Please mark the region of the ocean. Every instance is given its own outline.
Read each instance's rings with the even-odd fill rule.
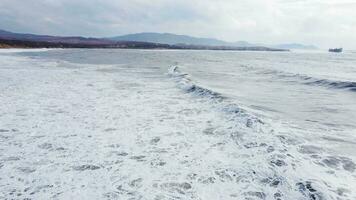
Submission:
[[[263,52],[240,51],[154,50],[80,49],[20,50],[0,50],[0,199],[200,199],[308,199],[312,200],[331,199],[356,199],[356,52],[346,52],[339,54],[319,51]]]

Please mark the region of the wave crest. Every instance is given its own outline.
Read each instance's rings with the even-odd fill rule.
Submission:
[[[276,76],[277,78],[286,79],[291,79],[306,85],[318,86],[330,88],[335,89],[341,89],[348,90],[354,92],[356,92],[356,82],[350,81],[340,81],[327,79],[317,78],[311,76],[300,74],[296,74],[285,72],[274,70],[262,70],[264,71],[258,73],[262,74]]]
[[[190,77],[188,73],[181,72],[178,66],[171,66],[168,71],[168,75],[174,79],[178,87],[187,93],[191,93],[199,97],[204,98],[208,101],[213,104],[214,107],[221,111],[233,116],[239,122],[241,122],[248,127],[255,127],[259,124],[263,124],[263,121],[257,117],[243,109],[238,105],[234,103],[229,102],[227,97],[223,96],[223,94],[214,91],[198,85],[198,84],[194,83]]]

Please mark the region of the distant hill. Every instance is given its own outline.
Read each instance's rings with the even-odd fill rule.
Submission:
[[[146,42],[161,43],[173,45],[177,44],[192,45],[220,46],[243,47],[269,46],[270,48],[285,49],[317,49],[317,47],[312,45],[306,45],[294,43],[286,44],[272,45],[258,44],[254,44],[244,41],[232,42],[228,42],[212,38],[205,38],[195,37],[184,35],[180,35],[168,33],[161,33],[146,32],[142,33],[138,33],[119,36],[115,37],[105,38],[116,41],[133,41]]]
[[[29,41],[46,42],[58,43],[79,44],[83,44],[81,43],[90,44],[110,44],[114,43],[110,40],[100,39],[95,38],[75,37],[64,37],[58,36],[40,35],[21,33],[15,33],[7,31],[1,30],[0,31],[0,39],[13,40]]]
[[[212,38],[203,38],[195,37],[184,35],[179,35],[168,33],[137,33],[135,34],[131,34],[120,36],[110,38],[106,38],[108,39],[118,41],[134,41],[147,42],[160,43],[174,45],[176,44],[195,45],[220,46],[233,46],[237,47],[238,46],[240,47],[255,46],[244,41],[234,42],[233,43],[220,40]]]
[[[275,48],[288,49],[299,49],[312,50],[319,49],[316,46],[312,45],[306,45],[295,43],[292,43],[288,44],[282,44],[271,46]]]

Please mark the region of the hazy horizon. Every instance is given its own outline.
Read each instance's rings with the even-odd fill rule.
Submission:
[[[356,13],[352,11],[356,8],[356,2],[348,0],[327,0],[323,1],[315,0],[308,1],[300,0],[275,0],[266,2],[258,0],[246,1],[198,1],[192,2],[185,0],[179,2],[158,0],[151,1],[139,0],[132,1],[96,0],[88,2],[83,0],[45,0],[40,2],[33,0],[24,1],[16,0],[1,0],[0,5],[0,29],[16,32],[68,36],[107,37],[128,34],[146,32],[169,33],[198,37],[213,38],[231,42],[240,41],[246,41],[252,43],[274,44],[289,43],[300,43],[308,45],[315,45],[321,48],[340,47],[347,49],[356,49],[356,34],[356,25],[353,19],[356,18]]]

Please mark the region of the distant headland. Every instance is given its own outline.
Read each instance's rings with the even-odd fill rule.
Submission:
[[[76,37],[65,37],[59,36],[41,35],[22,33],[16,33],[0,30],[0,48],[107,48],[130,49],[180,49],[203,50],[221,50],[244,51],[289,51],[289,49],[281,48],[266,47],[261,45],[252,45],[246,42],[242,42],[230,43],[215,39],[203,38],[197,38],[188,36],[171,34],[145,33],[128,35],[109,38],[98,38]]]

